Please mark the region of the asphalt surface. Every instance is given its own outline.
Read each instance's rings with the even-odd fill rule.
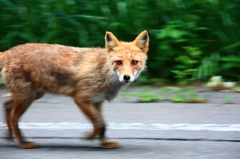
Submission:
[[[46,159],[87,158],[91,159],[98,158],[107,158],[111,159],[120,158],[133,158],[170,159],[240,159],[240,102],[239,93],[209,92],[200,93],[208,99],[207,103],[194,104],[190,103],[183,103],[179,104],[167,102],[147,103],[140,103],[134,102],[135,98],[131,98],[131,102],[124,101],[119,97],[110,103],[106,102],[104,106],[104,110],[105,118],[108,124],[107,133],[109,140],[121,142],[122,147],[118,149],[102,149],[97,140],[87,140],[83,137],[86,132],[91,131],[91,126],[89,122],[76,106],[71,98],[63,96],[55,96],[47,94],[41,99],[34,102],[34,103],[22,117],[20,123],[23,133],[27,140],[38,143],[39,147],[35,149],[18,149],[14,143],[6,141],[4,137],[6,129],[4,122],[3,112],[0,115],[0,158],[3,159]],[[235,97],[231,104],[226,104],[225,96],[230,96]],[[4,89],[0,89],[0,96],[8,92]],[[0,102],[6,101],[7,97],[0,97]],[[1,106],[0,111],[3,111]]]

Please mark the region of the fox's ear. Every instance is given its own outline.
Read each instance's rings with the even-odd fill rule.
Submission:
[[[108,52],[110,52],[113,48],[118,46],[119,44],[119,40],[115,37],[113,33],[109,32],[106,32],[105,39],[105,46]]]
[[[134,44],[139,48],[145,53],[147,53],[149,44],[149,38],[148,33],[145,29],[145,31],[142,31],[137,37],[134,41]]]

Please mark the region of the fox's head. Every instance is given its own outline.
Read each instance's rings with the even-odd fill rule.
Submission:
[[[136,38],[133,42],[124,42],[120,41],[110,32],[106,32],[105,39],[105,46],[109,55],[109,59],[112,66],[111,71],[112,71],[118,75],[119,79],[120,82],[125,83],[130,83],[134,81],[140,74],[141,72],[145,67],[146,62],[149,43],[149,37],[147,31],[142,31]]]

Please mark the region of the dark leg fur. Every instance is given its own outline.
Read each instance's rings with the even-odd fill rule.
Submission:
[[[32,148],[36,147],[36,144],[31,142],[27,142],[23,140],[21,132],[18,126],[18,123],[19,119],[21,116],[27,109],[31,104],[35,98],[29,98],[25,100],[19,100],[16,98],[14,99],[13,100],[13,108],[11,117],[10,122],[12,130],[17,141],[19,145],[19,148],[23,148],[24,149],[28,148]]]
[[[95,107],[93,107],[91,103],[85,102],[83,102],[79,99],[75,99],[75,101],[76,103],[83,112],[88,118],[89,119],[90,119],[94,127],[94,129],[92,133],[91,133],[87,136],[89,139],[93,139],[93,138],[101,133],[105,127],[105,124],[101,117],[99,116],[98,112]]]
[[[102,147],[105,148],[119,148],[120,146],[120,144],[116,142],[107,141],[105,135],[106,129],[106,125],[104,121],[104,118],[102,112],[102,103],[103,102],[94,104],[94,106],[96,109],[98,114],[104,123],[105,126],[103,128],[99,134],[99,139],[101,142]]]
[[[7,140],[11,140],[13,139],[11,126],[10,121],[11,116],[11,112],[13,105],[13,99],[9,99],[11,100],[8,100],[4,102],[5,114],[5,119],[8,129],[7,137],[6,138]]]
[[[35,100],[37,100],[43,97],[45,93],[44,91],[38,91],[36,95]]]
[[[4,102],[5,114],[5,119],[8,129],[8,130],[6,138],[8,140],[13,140],[13,132],[11,124],[11,118],[13,111],[12,113],[13,107],[13,98],[10,99]],[[35,100],[40,99],[44,94],[44,92],[42,91],[38,91],[36,95]]]
[[[15,137],[18,143],[20,148],[32,148],[36,147],[36,144],[31,142],[27,142],[23,140],[21,132],[18,127],[18,123],[19,119],[23,113],[24,113],[34,100],[36,100],[40,98],[44,95],[44,92],[42,91],[38,91],[37,93],[33,91],[31,95],[32,96],[26,96],[25,99],[21,99],[14,97],[14,93],[12,99],[9,100],[4,103],[5,109],[5,117],[8,129],[8,134],[7,139],[13,139],[13,135]]]

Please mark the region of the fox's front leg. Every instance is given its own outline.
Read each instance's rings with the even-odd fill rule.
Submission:
[[[99,139],[101,142],[103,148],[119,148],[120,146],[121,145],[117,142],[107,141],[105,135],[106,128],[104,128],[99,135]],[[104,118],[102,112],[102,102],[98,103],[93,104],[93,105],[96,109],[99,115],[103,122],[104,120]]]
[[[83,102],[81,99],[77,98],[75,100],[76,103],[79,107],[84,113],[91,121],[93,125],[94,129],[93,132],[88,135],[88,138],[91,139],[100,134],[104,132],[105,130],[105,123],[100,114],[99,114],[97,109],[89,102]]]

